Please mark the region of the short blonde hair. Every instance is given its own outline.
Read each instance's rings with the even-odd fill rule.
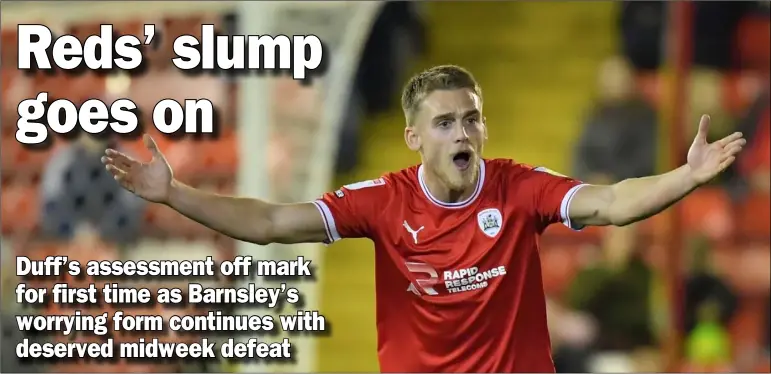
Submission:
[[[412,77],[404,87],[401,100],[402,106],[408,125],[411,126],[412,120],[415,113],[426,96],[437,90],[470,89],[482,99],[482,93],[481,88],[471,73],[467,70],[461,67],[453,65],[441,65],[426,70]]]

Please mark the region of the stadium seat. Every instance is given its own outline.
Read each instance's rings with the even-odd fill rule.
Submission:
[[[767,373],[771,372],[771,362],[768,357],[765,357],[760,360],[760,362],[756,364],[753,370],[753,372],[762,373]]]
[[[730,234],[733,227],[731,213],[731,203],[727,194],[721,188],[712,188],[708,187],[699,189],[695,191],[680,202],[684,227],[688,234],[699,234],[706,235],[714,240],[724,239]]]
[[[764,325],[765,321],[768,317],[766,306],[767,295],[764,297],[744,297],[740,299],[736,314],[730,323],[729,330],[735,347],[744,350],[753,350],[759,348],[764,331]]]
[[[657,72],[643,72],[637,74],[637,86],[640,93],[645,100],[655,107],[658,107],[661,99],[662,91],[662,84],[660,76]]]
[[[67,33],[76,37],[83,43],[89,36],[94,35],[100,35],[101,26],[102,22],[83,22],[79,23],[75,23],[71,24],[67,28]]]
[[[162,39],[158,49],[154,51],[148,56],[153,61],[152,65],[153,69],[164,69],[172,65],[171,60],[176,56],[173,51],[173,43],[176,38],[182,35],[191,35],[200,40],[202,24],[215,24],[215,29],[220,23],[218,18],[205,15],[195,15],[197,16],[178,17],[180,16],[164,18],[161,24],[156,23],[156,31],[160,31]],[[154,61],[159,61],[158,65]]]
[[[185,138],[173,141],[167,136],[151,129],[150,133],[174,169],[176,177],[188,184],[197,185],[204,183],[227,184],[233,181],[236,173],[238,153],[237,139],[234,133],[224,134],[218,139],[197,139]],[[130,151],[142,160],[149,160],[151,156],[140,140],[125,142]]]
[[[51,74],[39,72],[33,77],[33,88],[35,92],[47,92],[49,102],[58,99],[67,99],[74,102],[77,106],[84,101],[92,98],[103,99],[105,92],[105,77],[89,72],[75,76],[64,74],[60,71]]]
[[[0,59],[5,62],[12,61],[17,61],[18,54],[18,50],[17,35],[16,28],[3,29],[0,35]]]
[[[0,194],[2,215],[2,234],[14,236],[19,235],[27,235],[33,232],[37,229],[38,220],[40,212],[38,190],[32,185],[10,183],[2,186],[2,194]]]
[[[194,154],[194,164],[198,169],[192,172],[203,175],[216,180],[234,177],[238,163],[238,148],[237,139],[235,133],[231,132],[224,134],[218,140],[205,140],[194,143],[196,150]]]
[[[62,142],[55,142],[53,146],[47,149],[29,149],[18,143],[14,137],[4,137],[1,141],[2,152],[0,152],[0,156],[3,173],[3,179],[13,182],[17,180],[23,181],[38,180],[52,154],[58,149],[57,147]],[[11,128],[13,134],[15,129]]]
[[[739,205],[736,219],[737,225],[737,233],[740,240],[759,241],[763,241],[768,242],[771,235],[771,196],[766,193],[761,193],[757,192],[750,195]]]
[[[554,245],[541,250],[542,275],[544,290],[548,295],[553,295],[561,293],[570,283],[582,266],[580,259],[582,252],[580,245]]]
[[[31,79],[25,76],[23,72],[15,69],[13,65],[8,66],[4,63],[0,69],[0,74],[2,77],[2,97],[3,119],[9,123],[4,123],[4,127],[11,126],[16,122],[18,104],[25,99],[35,97],[35,92],[32,91],[31,83]]]
[[[750,70],[742,70],[728,73],[724,76],[723,89],[723,104],[727,110],[735,115],[740,116],[744,115],[747,109],[762,91],[767,88],[767,78],[764,77],[764,73]]]
[[[48,92],[50,101],[61,98],[65,98],[74,101],[82,101],[92,98],[102,98],[104,90],[104,77],[90,72],[86,72],[76,75],[68,74],[64,74],[61,69],[56,68],[53,72],[39,72],[34,75],[33,82],[33,87],[35,92]],[[100,28],[100,23],[85,23],[79,24],[71,25],[64,30],[69,33],[77,37],[82,41],[88,36],[99,34]]]
[[[736,34],[736,40],[740,65],[745,68],[768,71],[771,60],[771,50],[769,46],[771,43],[771,22],[767,14],[759,16],[754,15],[746,17],[740,21]]]
[[[771,260],[771,250],[767,244],[734,244],[722,243],[714,247],[711,261],[714,268],[737,292],[743,295],[757,295],[768,294],[771,277],[768,265]]]
[[[730,112],[737,115],[742,113],[751,102],[755,95],[763,86],[763,82],[762,75],[751,71],[737,71],[727,73],[722,76],[722,99],[724,108]],[[637,74],[636,79],[639,91],[643,98],[656,107],[658,108],[663,99],[662,95],[666,95],[666,82],[660,72],[642,72]]]

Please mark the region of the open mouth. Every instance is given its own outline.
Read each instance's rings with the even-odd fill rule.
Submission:
[[[465,151],[464,151],[456,153],[453,157],[453,162],[457,168],[461,170],[465,170],[470,166],[471,154],[472,153]]]

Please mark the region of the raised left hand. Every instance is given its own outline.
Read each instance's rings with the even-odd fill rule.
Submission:
[[[707,142],[710,119],[709,115],[702,115],[696,136],[687,154],[687,163],[690,169],[694,182],[700,185],[708,182],[731,165],[735,160],[737,155],[746,143],[741,132],[736,132],[719,140],[712,143]]]

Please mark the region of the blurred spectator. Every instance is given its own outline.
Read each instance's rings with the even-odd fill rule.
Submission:
[[[743,16],[755,10],[759,6],[750,2],[722,1],[710,1],[708,2],[693,2],[693,64],[699,66],[725,71],[733,66],[734,34]],[[636,69],[645,70],[657,70],[662,64],[664,47],[662,43],[664,33],[669,32],[667,28],[668,8],[671,3],[660,1],[624,1],[622,4],[619,23],[622,37],[622,48],[625,55]]]
[[[77,231],[83,226],[93,227],[104,241],[115,243],[129,243],[138,237],[144,202],[119,186],[104,168],[100,160],[106,147],[119,147],[115,140],[103,140],[84,133],[75,141],[60,150],[58,154],[52,157],[45,169],[41,183],[42,207],[42,218],[41,227],[45,236],[53,239],[66,240],[72,239]]]
[[[556,301],[547,298],[547,320],[549,324],[549,330],[554,352],[554,360],[556,372],[563,373],[589,372],[589,364],[593,351],[593,343],[596,338],[596,324],[588,314],[567,308]]]
[[[651,318],[650,297],[652,293],[653,273],[648,265],[639,255],[639,241],[636,230],[609,231],[604,237],[603,246],[599,252],[600,256],[596,258],[575,277],[565,296],[565,306],[558,308],[553,305],[550,318],[560,318],[559,322],[550,322],[555,344],[554,357],[558,372],[578,372],[605,371],[614,366],[613,361],[619,359],[643,371],[657,371],[659,367],[651,368],[648,349],[655,343],[650,322]],[[613,353],[625,352],[622,358]]]
[[[666,2],[662,1],[622,1],[621,6],[620,18],[619,20],[621,32],[622,50],[636,70],[657,70],[661,64],[662,54],[661,41],[663,37],[664,25],[666,20],[665,13]]]
[[[768,193],[771,189],[769,178],[771,178],[769,174],[771,167],[771,105],[769,102],[769,92],[768,91],[758,96],[753,106],[746,116],[739,125],[740,131],[744,132],[749,141],[747,153],[743,158],[739,165],[741,172],[749,181],[752,188]]]
[[[633,73],[626,61],[617,57],[609,60],[601,67],[599,79],[599,100],[591,112],[585,125],[577,146],[575,155],[574,175],[588,183],[610,183],[628,178],[650,175],[655,172],[657,114],[653,108],[637,94]]]
[[[698,321],[694,328],[686,337],[686,343],[685,354],[688,371],[708,372],[713,370],[718,372],[730,370],[731,357],[730,338],[728,331],[718,320],[717,304],[712,301],[708,301],[700,305],[697,314]]]
[[[623,58],[615,57],[605,62],[600,71],[599,82],[599,99],[589,116],[577,145],[574,160],[574,175],[588,183],[612,183],[625,179],[653,174],[655,170],[656,152],[657,112],[637,93],[632,68]],[[605,229],[602,239],[602,258],[595,264],[581,271],[573,282],[567,295],[569,307],[591,315],[598,325],[598,333],[590,347],[581,347],[585,351],[603,351],[632,350],[654,344],[649,324],[650,320],[648,302],[652,275],[650,269],[637,255],[637,225]],[[579,346],[563,346],[554,356],[573,357],[579,352]],[[570,367],[569,371],[587,371],[589,364],[585,361],[579,366]]]
[[[743,132],[748,141],[744,154],[737,163],[731,166],[726,172],[726,185],[734,198],[740,198],[747,193],[748,188],[768,193],[771,189],[771,139],[771,107],[769,91],[767,90],[756,97],[753,103],[739,121],[737,131]]]
[[[689,89],[688,117],[685,124],[688,136],[685,138],[689,147],[697,131],[700,117],[705,114],[709,114],[711,118],[710,122],[709,137],[709,141],[714,141],[730,134],[735,129],[734,124],[735,120],[726,109],[724,105],[723,94],[723,88],[724,78],[722,73],[713,69],[695,68],[691,73],[691,77]]]
[[[655,342],[649,323],[651,319],[649,302],[653,275],[652,271],[639,255],[639,251],[632,251],[624,258],[609,261],[608,254],[596,264],[581,271],[573,282],[566,296],[570,307],[590,314],[598,324],[598,332],[594,347],[597,351],[606,351],[633,350],[650,346]]]
[[[737,308],[738,298],[724,281],[711,270],[710,245],[706,238],[698,238],[693,242],[690,269],[685,286],[685,308],[684,312],[686,344],[685,357],[690,370],[702,371],[709,370],[727,370],[727,366],[731,364],[730,338],[727,327]]]
[[[723,1],[704,1],[700,2],[693,2],[694,17],[693,22],[693,61],[695,65],[726,71],[733,67],[734,34],[742,17],[750,11],[753,4],[749,2]]]
[[[386,2],[383,7],[373,26],[363,52],[362,59],[359,66],[355,83],[357,91],[363,94],[364,103],[367,113],[379,113],[391,109],[395,99],[400,91],[402,78],[408,71],[412,58],[424,51],[426,40],[426,33],[420,13],[420,4],[416,2]]]
[[[726,325],[734,314],[737,306],[737,297],[725,282],[711,270],[710,245],[707,238],[700,238],[694,241],[690,270],[686,281],[685,296],[685,332],[690,334],[696,327],[699,320],[714,320],[722,325]]]

